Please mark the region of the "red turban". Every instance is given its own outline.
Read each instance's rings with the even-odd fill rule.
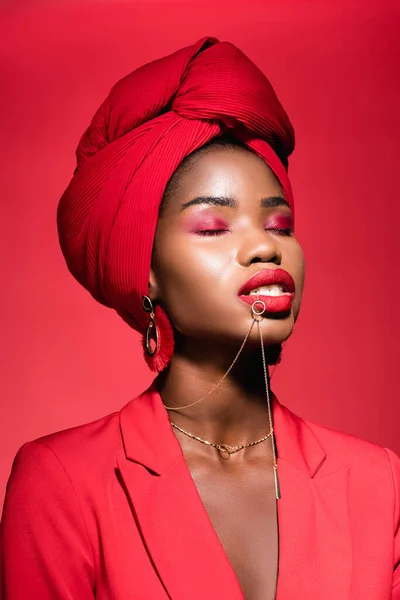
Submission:
[[[294,147],[294,132],[286,114],[265,75],[234,45],[211,38],[203,38],[193,45],[138,68],[117,83],[96,113],[77,147],[77,169],[59,204],[57,218],[60,244],[69,269],[73,275],[99,302],[116,310],[120,316],[134,328],[143,333],[150,319],[142,307],[142,296],[147,295],[152,249],[160,204],[167,182],[185,157],[214,138],[228,131],[241,140],[267,163],[280,181],[286,199],[293,208],[293,198],[287,174],[287,159]],[[155,320],[158,331],[161,351],[147,361],[153,370],[158,371],[166,366],[173,350],[172,328],[164,311],[157,305]]]

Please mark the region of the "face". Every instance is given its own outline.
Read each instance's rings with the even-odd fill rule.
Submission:
[[[251,304],[238,294],[241,287],[253,276],[261,271],[280,268],[287,272],[293,280],[295,288],[291,309],[264,313],[262,321],[264,339],[267,344],[279,344],[290,336],[300,308],[304,277],[304,260],[302,250],[294,235],[291,210],[284,200],[280,184],[265,162],[253,153],[241,148],[211,148],[195,158],[189,168],[183,171],[173,192],[159,218],[155,239],[148,295],[164,307],[176,331],[186,338],[200,339],[223,343],[236,343],[245,336],[252,321]],[[255,326],[249,339],[255,342],[259,337]]]

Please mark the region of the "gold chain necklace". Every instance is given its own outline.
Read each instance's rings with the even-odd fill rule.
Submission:
[[[256,321],[253,317],[253,319],[249,329],[236,355],[228,369],[219,381],[204,395],[197,400],[189,404],[183,406],[175,407],[171,407],[164,405],[164,408],[169,411],[179,411],[193,406],[201,402],[210,396],[220,385],[225,379],[228,375],[236,363],[248,339]]]
[[[262,363],[264,380],[269,419],[270,431],[266,436],[247,445],[233,446],[229,446],[225,444],[216,444],[202,439],[180,428],[175,424],[170,421],[171,425],[186,435],[200,442],[216,448],[222,458],[229,458],[231,454],[245,448],[259,443],[271,437],[271,441],[273,462],[273,468],[276,499],[280,499],[281,495],[278,474],[278,469],[275,445],[275,439],[273,427],[268,371],[266,361],[263,336],[261,324],[262,316],[266,309],[265,303],[257,298],[251,307],[252,315],[252,322],[239,350],[227,371],[217,383],[213,386],[211,390],[199,399],[187,405],[176,407],[172,407],[164,406],[167,411],[177,410],[177,411],[194,406],[211,395],[219,386],[229,373],[238,359],[249,337],[255,323],[257,324],[261,348]]]
[[[272,428],[267,435],[255,441],[251,442],[247,444],[243,444],[236,446],[231,446],[227,444],[217,444],[203,439],[181,428],[177,425],[171,421],[171,426],[187,436],[198,441],[202,443],[213,447],[217,449],[222,459],[229,459],[230,455],[235,453],[245,448],[248,448],[256,445],[266,440],[270,437],[272,433]]]

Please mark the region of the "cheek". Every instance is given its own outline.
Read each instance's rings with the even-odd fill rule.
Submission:
[[[212,327],[213,315],[219,312],[216,307],[223,296],[221,281],[225,271],[226,259],[223,255],[217,256],[203,249],[193,252],[187,248],[173,255],[165,256],[159,262],[159,297],[169,316],[174,328],[182,334],[196,336]]]
[[[207,243],[193,236],[182,236],[178,234],[155,245],[154,265],[160,289],[160,295],[167,304],[172,306],[184,299],[191,301],[191,305],[203,302],[207,304],[207,298],[211,298],[227,273],[229,265],[233,263],[232,257],[226,247],[219,249],[215,241],[207,247]]]
[[[305,264],[304,255],[302,250],[299,245],[294,256],[294,273],[301,290],[302,290],[304,284],[305,270]]]
[[[299,313],[304,285],[305,273],[305,262],[303,250],[300,245],[296,241],[296,245],[287,253],[287,267],[295,280],[296,294],[294,304],[294,312],[297,317],[298,311]]]

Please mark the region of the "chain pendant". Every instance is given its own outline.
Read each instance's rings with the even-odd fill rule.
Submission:
[[[274,465],[273,470],[274,468],[274,475],[275,487],[276,499],[280,499],[281,497],[281,495],[279,481],[277,469],[277,465]]]
[[[218,444],[217,449],[221,458],[225,460],[228,460],[230,457],[231,452],[229,450],[226,445],[219,445]]]

